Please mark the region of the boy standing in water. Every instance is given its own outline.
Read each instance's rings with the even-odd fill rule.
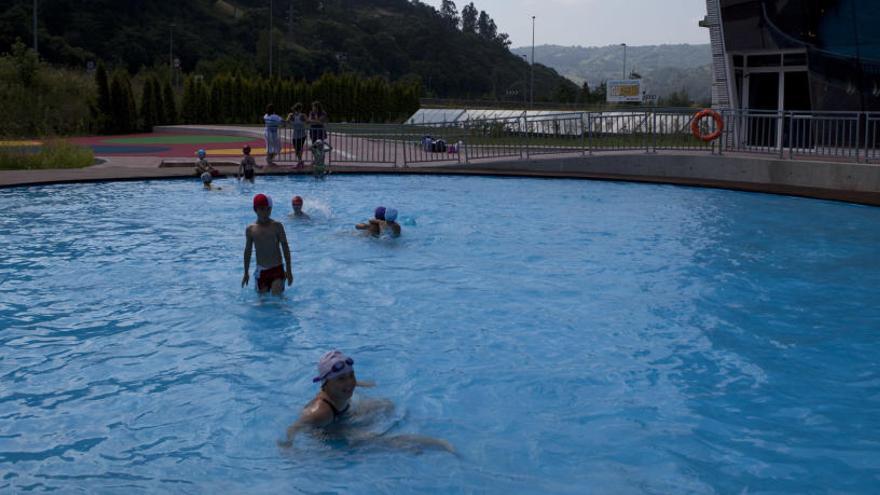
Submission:
[[[244,155],[240,163],[239,170],[239,176],[251,182],[254,182],[255,171],[256,163],[254,159],[251,155],[251,148],[249,145],[245,145],[242,150]]]
[[[255,275],[258,292],[263,293],[270,291],[274,295],[279,295],[283,292],[285,278],[288,286],[292,285],[293,279],[291,254],[285,232],[282,224],[270,218],[272,206],[271,198],[264,194],[256,194],[253,199],[253,207],[257,217],[257,221],[246,228],[246,244],[244,254],[244,275],[242,281],[242,288],[249,283],[249,269],[252,247],[256,246],[257,269]],[[282,265],[282,253],[286,267],[286,271]]]

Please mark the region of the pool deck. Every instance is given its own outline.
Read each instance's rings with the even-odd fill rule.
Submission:
[[[511,176],[626,181],[696,186],[811,197],[880,206],[880,165],[875,164],[806,160],[781,160],[770,156],[741,153],[714,155],[704,151],[659,151],[651,154],[640,151],[607,151],[584,156],[578,153],[540,155],[524,159],[494,158],[481,160],[477,163],[436,162],[405,166],[390,164],[332,164],[333,174],[359,174],[366,173]],[[63,183],[163,179],[193,179],[194,158],[188,156],[176,158],[152,156],[115,155],[99,157],[102,163],[82,169],[0,170],[0,187],[9,187]],[[176,126],[162,130],[238,135],[253,137],[262,135],[262,128],[233,126]],[[290,166],[276,166],[258,170],[257,175],[311,174],[309,169],[296,169]],[[217,158],[210,161],[223,175],[235,175],[239,160],[231,158]]]

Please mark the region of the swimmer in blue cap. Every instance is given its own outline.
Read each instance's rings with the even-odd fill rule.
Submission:
[[[280,447],[290,448],[298,432],[306,430],[322,430],[326,439],[328,433],[344,437],[349,445],[354,445],[367,443],[416,452],[420,452],[427,449],[440,450],[454,453],[454,447],[447,441],[424,436],[407,434],[390,436],[363,430],[359,431],[352,427],[351,420],[357,418],[356,423],[363,424],[365,418],[393,410],[393,403],[387,400],[373,399],[362,399],[353,405],[352,397],[356,388],[375,387],[375,383],[359,381],[355,376],[354,360],[337,349],[324,354],[319,361],[317,367],[318,374],[312,379],[313,383],[320,383],[321,387],[317,394],[303,409],[298,419],[287,429],[285,440],[277,442]]]
[[[386,214],[386,209],[384,206],[380,206],[375,209],[374,217],[368,221],[369,222],[356,224],[356,229],[361,230],[367,230],[371,235],[376,236],[380,235],[382,228],[383,223],[384,225]]]
[[[396,222],[398,214],[397,210],[393,208],[388,208],[385,212],[385,223],[382,230],[388,229],[392,237],[396,237],[400,236],[401,232],[401,228],[400,224]]]

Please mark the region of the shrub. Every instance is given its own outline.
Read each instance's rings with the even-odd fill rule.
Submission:
[[[75,134],[89,132],[93,128],[92,105],[96,98],[95,84],[85,73],[50,67],[38,61],[33,51],[25,47],[20,41],[12,46],[11,52],[0,56],[0,101],[2,105],[2,118],[0,122],[0,136],[23,137]]]
[[[0,147],[0,169],[5,170],[47,169],[70,168],[81,168],[93,165],[95,161],[94,155],[91,149],[77,146],[63,140],[50,140],[36,150],[29,148]]]

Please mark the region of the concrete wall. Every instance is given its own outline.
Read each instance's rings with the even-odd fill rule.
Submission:
[[[595,156],[485,163],[442,167],[447,169],[477,171],[521,175],[628,180],[705,186],[798,195],[880,205],[880,165],[855,163],[842,163],[775,159],[759,156],[744,156],[683,154],[606,154]]]

